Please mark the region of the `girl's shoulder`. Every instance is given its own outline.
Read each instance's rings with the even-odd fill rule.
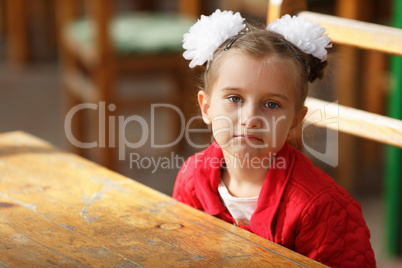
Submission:
[[[179,171],[177,176],[177,180],[183,183],[194,185],[194,181],[197,176],[196,174],[204,174],[215,173],[217,168],[219,168],[223,160],[223,155],[222,150],[217,143],[213,143],[205,149],[187,158],[182,165]]]
[[[189,176],[201,169],[207,172],[221,167],[224,161],[221,147],[215,142],[214,142],[205,149],[189,157],[183,164],[179,172],[180,173],[189,175]]]
[[[223,155],[220,147],[211,145],[204,150],[189,157],[183,164],[178,173],[173,191],[173,198],[201,210],[205,209],[203,205],[200,201],[200,196],[209,198],[213,198],[215,194],[211,193],[212,185],[219,182],[219,169],[216,168],[221,159],[220,155]]]
[[[291,186],[299,192],[303,192],[306,198],[310,199],[321,195],[325,193],[336,196],[337,198],[342,197],[349,199],[350,197],[346,190],[344,189],[335,182],[335,180],[322,170],[316,166],[314,164],[306,155],[294,148],[293,147],[294,161],[294,165],[289,182]]]

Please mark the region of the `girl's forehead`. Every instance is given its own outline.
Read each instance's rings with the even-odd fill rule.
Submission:
[[[216,78],[218,81],[223,79],[236,81],[240,82],[245,81],[251,82],[256,80],[269,83],[273,80],[283,80],[282,82],[288,82],[290,81],[295,82],[296,76],[294,75],[296,70],[294,64],[290,61],[274,56],[258,57],[240,52],[234,51],[231,53],[226,55],[221,60],[220,66],[217,70]]]
[[[230,53],[225,53],[221,60],[223,62],[220,64],[230,64],[238,62],[241,63],[252,63],[256,65],[285,65],[283,64],[293,65],[293,64],[290,60],[281,58],[279,56],[272,53],[261,56],[262,55],[256,55],[251,53],[243,52],[237,49],[233,49],[232,51],[227,51]]]
[[[238,49],[234,48],[232,49],[221,53],[221,54],[213,63],[210,71],[210,75],[212,78],[216,78],[220,76],[226,72],[233,72],[233,69],[248,69],[251,67],[253,68],[249,71],[253,71],[258,74],[265,70],[270,69],[270,71],[275,71],[277,70],[283,74],[294,72],[296,69],[295,63],[291,60],[282,58],[277,55],[271,53],[263,56],[253,54],[241,51]],[[280,71],[286,68],[287,72]],[[281,68],[284,66],[285,68]]]

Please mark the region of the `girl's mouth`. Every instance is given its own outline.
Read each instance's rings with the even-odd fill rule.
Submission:
[[[253,142],[263,142],[263,139],[262,139],[257,136],[248,134],[243,134],[241,135],[235,135],[234,137],[236,138],[243,139]]]

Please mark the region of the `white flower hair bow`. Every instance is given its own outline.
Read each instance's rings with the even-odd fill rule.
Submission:
[[[207,16],[202,15],[200,19],[191,27],[188,33],[184,34],[183,39],[183,47],[186,51],[182,54],[184,58],[191,61],[189,65],[191,69],[198,65],[203,65],[206,61],[210,61],[213,59],[213,55],[215,51],[225,40],[238,34],[245,27],[244,20],[238,12],[234,14],[232,11],[222,11],[218,9],[211,15]]]
[[[309,21],[301,17],[291,16],[287,14],[279,19],[272,22],[267,26],[267,30],[270,30],[278,33],[284,36],[285,39],[293,44],[305,53],[310,54],[324,62],[327,57],[327,52],[326,48],[332,47],[331,43],[330,45],[331,40],[325,32],[325,28],[320,25],[320,24]]]

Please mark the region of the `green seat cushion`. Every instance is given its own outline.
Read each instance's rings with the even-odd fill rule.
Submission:
[[[183,36],[195,22],[195,20],[170,13],[129,13],[117,16],[113,19],[109,29],[112,39],[113,47],[118,54],[147,53],[176,52],[182,51],[182,44]],[[95,39],[93,22],[87,19],[80,19],[70,24],[67,30],[69,37],[79,44],[85,46],[92,46]]]

